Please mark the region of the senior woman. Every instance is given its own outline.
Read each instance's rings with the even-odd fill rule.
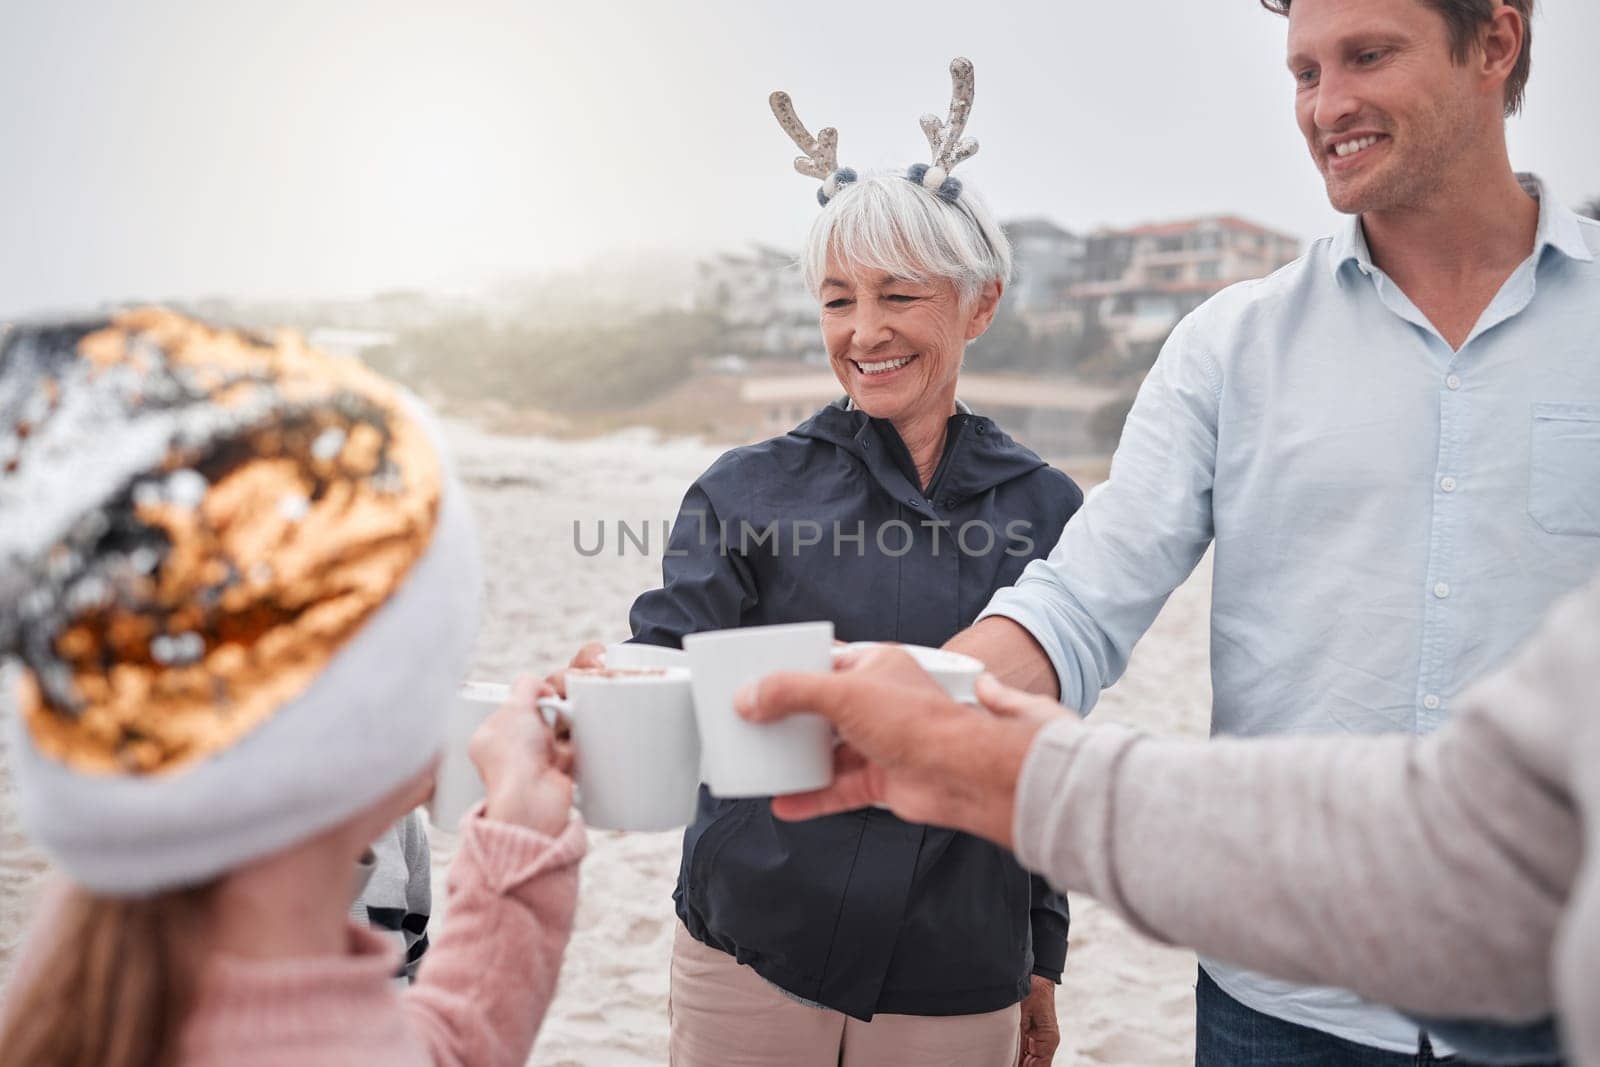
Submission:
[[[993,591],[1014,581],[1029,561],[1046,554],[1083,498],[1075,483],[956,399],[965,348],[990,325],[1013,267],[1008,241],[978,196],[942,174],[856,176],[827,161],[803,172],[826,178],[824,208],[811,228],[801,268],[821,307],[822,338],[845,395],[784,435],[725,454],[690,487],[672,533],[660,588],[639,596],[630,613],[634,641],[672,647],[694,632],[829,618],[845,641],[878,640],[938,646],[974,620]],[[983,1067],[1049,1063],[1055,1049],[1054,995],[1066,950],[1067,901],[1022,869],[1007,851],[966,834],[905,822],[883,809],[866,809],[802,824],[775,821],[766,799],[718,799],[702,786],[697,817],[684,836],[671,979],[672,1062],[678,1066],[944,1064]],[[831,130],[813,143],[777,93],[773,106],[802,147],[830,147]],[[573,663],[595,662],[591,645]]]

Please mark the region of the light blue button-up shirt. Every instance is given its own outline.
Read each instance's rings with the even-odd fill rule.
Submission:
[[[1600,228],[1562,207],[1525,176],[1541,207],[1534,252],[1510,277],[1456,352],[1392,280],[1373,264],[1358,219],[1270,277],[1229,287],[1178,324],[1138,394],[1106,482],[1092,491],[1048,559],[1032,563],[1015,587],[998,592],[985,613],[1010,617],[1033,633],[1053,662],[1064,703],[1086,712],[1125,669],[1131,650],[1170,595],[1214,544],[1211,644],[1214,734],[1430,732],[1447,720],[1454,695],[1512,651],[1556,597],[1582,583],[1600,564]],[[1231,996],[1260,1011],[1379,1048],[1416,1050],[1417,1026],[1340,990],[1300,988],[1207,960],[1206,970]]]

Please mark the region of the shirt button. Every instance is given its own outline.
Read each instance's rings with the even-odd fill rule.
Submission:
[[[1423,702],[1424,707],[1429,710],[1437,710],[1441,704],[1440,698],[1437,695],[1429,694],[1424,697]]]
[[[1447,387],[1452,391],[1460,389],[1462,382],[1459,376],[1452,374],[1447,377],[1446,382]]]
[[[1433,593],[1436,598],[1442,599],[1447,598],[1450,594],[1450,587],[1447,583],[1439,582],[1433,588]]]
[[[1450,476],[1446,476],[1440,479],[1440,487],[1444,492],[1449,493],[1454,492],[1457,487],[1457,483],[1456,479]]]
[[[917,498],[908,498],[907,502],[908,506],[910,506],[914,508],[919,506],[919,502]]]
[[[955,505],[955,500],[947,498],[943,502],[943,507],[948,510],[953,508]]]

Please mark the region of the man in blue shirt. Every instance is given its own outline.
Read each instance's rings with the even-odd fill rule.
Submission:
[[[1212,623],[1213,732],[1231,734],[1431,732],[1449,718],[1454,695],[1523,640],[1547,607],[1600,564],[1600,227],[1563,208],[1536,178],[1512,172],[1503,118],[1519,106],[1527,76],[1530,0],[1292,0],[1263,0],[1288,19],[1288,53],[1299,124],[1335,208],[1352,216],[1340,232],[1271,277],[1227,289],[1179,324],[1140,391],[1106,483],[1091,493],[1049,558],[1035,563],[949,646],[979,656],[1005,681],[1054,695],[1084,713],[1123,672],[1134,645],[1210,545],[1215,550]],[[1450,1051],[1395,1013],[1334,989],[1306,989],[1204,959],[1197,1000],[1197,1066],[1423,1064]]]

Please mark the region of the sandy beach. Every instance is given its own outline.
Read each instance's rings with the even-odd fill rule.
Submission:
[[[490,576],[473,671],[475,680],[508,681],[517,673],[563,662],[582,641],[624,637],[628,607],[636,593],[658,582],[663,521],[670,521],[687,486],[720,452],[719,447],[637,431],[584,442],[501,436],[453,422],[449,433],[478,517]],[[580,909],[556,998],[530,1062],[541,1067],[625,1067],[666,1064],[668,960],[674,924],[670,896],[678,862],[680,832],[630,835],[595,831],[583,870]],[[1171,1067],[1192,1062],[1193,954],[1152,944],[1093,902],[1075,897],[1068,964],[1058,1003],[1064,1038],[1056,1064]],[[1172,598],[1134,656],[1128,675],[1103,700],[1095,715],[1159,733],[1204,734],[1209,714],[1208,631],[1210,560]],[[8,965],[48,866],[17,834],[8,789],[0,807],[0,974]],[[444,868],[455,847],[451,835],[434,832],[435,897],[442,902]],[[626,522],[635,537],[619,551],[618,522]],[[436,931],[449,923],[443,908],[436,904]],[[648,529],[648,554],[636,546]]]

